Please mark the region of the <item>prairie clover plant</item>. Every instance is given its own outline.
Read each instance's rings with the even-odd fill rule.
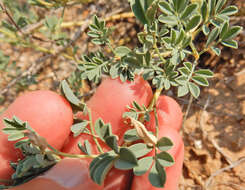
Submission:
[[[76,122],[71,128],[75,137],[84,132],[92,135],[99,151],[100,155],[91,155],[91,144],[87,141],[77,145],[85,155],[72,155],[60,152],[52,147],[42,138],[26,123],[15,117],[11,120],[5,118],[6,127],[3,131],[9,135],[9,140],[19,140],[15,146],[20,148],[26,157],[18,163],[11,163],[16,172],[12,175],[13,185],[24,183],[53,165],[60,160],[60,156],[83,158],[94,158],[90,165],[90,176],[95,183],[102,184],[108,172],[112,166],[122,170],[133,170],[134,174],[138,176],[142,175],[149,170],[149,179],[152,186],[163,187],[166,179],[165,168],[174,164],[174,160],[171,155],[166,152],[174,145],[170,139],[148,132],[144,125],[144,121],[149,121],[149,113],[154,111],[156,101],[163,90],[168,90],[172,87],[176,87],[178,97],[184,96],[190,93],[196,99],[200,94],[200,87],[209,85],[208,79],[214,76],[211,70],[198,68],[199,59],[202,54],[208,51],[212,51],[219,56],[221,52],[218,44],[237,49],[237,43],[234,39],[242,29],[240,26],[229,26],[230,16],[237,13],[237,6],[226,6],[227,0],[128,0],[135,16],[144,25],[143,30],[137,34],[140,46],[133,49],[123,46],[114,48],[109,38],[112,33],[112,29],[107,27],[105,21],[101,20],[94,16],[88,32],[92,42],[99,46],[107,46],[111,51],[111,55],[105,54],[102,50],[83,55],[78,61],[76,77],[81,77],[77,80],[86,79],[94,83],[99,83],[103,75],[108,75],[113,78],[119,77],[123,82],[127,80],[132,81],[136,75],[142,75],[145,80],[150,81],[156,90],[150,106],[140,105],[136,102],[132,102],[132,107],[128,107],[128,111],[123,116],[135,127],[125,132],[123,145],[118,145],[118,137],[112,133],[111,124],[105,124],[101,118],[92,123],[91,112],[73,93],[66,81],[62,81],[61,88],[64,95],[71,103],[75,110],[82,110],[90,119]],[[47,17],[45,24],[48,30],[47,37],[51,40],[66,39],[64,34],[57,33],[57,29],[63,20],[53,17]],[[64,6],[71,1],[55,1],[29,0],[34,5],[48,8]],[[36,21],[35,13],[26,12],[27,18],[20,14],[15,19],[20,27]],[[206,38],[206,43],[197,48],[196,40],[202,33]],[[103,152],[98,138],[107,144],[112,149],[108,152]],[[8,23],[2,23],[6,31],[17,32],[17,29]],[[156,152],[153,156],[141,157],[153,150]],[[15,35],[19,42],[29,45]],[[133,144],[131,142],[141,139],[141,143]],[[63,45],[67,42],[63,40],[58,42]],[[2,68],[6,67],[3,58]],[[14,2],[9,0],[9,4]],[[28,139],[20,140],[24,137]]]

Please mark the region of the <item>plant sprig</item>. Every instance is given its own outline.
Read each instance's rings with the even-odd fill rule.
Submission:
[[[0,190],[2,188],[4,189],[19,185],[24,183],[36,177],[49,169],[62,159],[60,156],[75,158],[93,158],[98,155],[78,155],[65,153],[61,152],[48,144],[46,140],[42,137],[34,130],[31,127],[28,123],[21,120],[15,116],[11,119],[5,118],[3,121],[6,128],[3,128],[3,132],[8,135],[8,141],[16,141],[15,148],[20,149],[24,157],[24,158],[15,163],[11,162],[11,166],[15,171],[11,178],[9,182],[9,186],[0,186]]]
[[[75,96],[66,81],[61,82],[62,92],[71,103],[75,110],[81,110],[89,115],[89,119],[80,121],[72,126],[71,130],[75,137],[83,133],[91,135],[100,153],[99,155],[93,155],[89,141],[85,139],[84,144],[78,144],[82,154],[74,155],[61,152],[53,148],[26,123],[15,117],[3,120],[6,126],[4,132],[8,134],[10,142],[17,140],[16,147],[22,151],[25,158],[17,163],[11,164],[15,171],[11,185],[17,185],[31,179],[51,167],[60,160],[59,156],[82,158],[94,158],[90,165],[90,176],[95,183],[102,184],[108,172],[113,166],[122,170],[133,170],[134,174],[138,176],[142,175],[149,171],[149,179],[151,184],[156,187],[163,187],[166,181],[165,167],[171,166],[174,162],[172,156],[166,152],[173,146],[173,142],[165,137],[158,137],[158,125],[156,125],[156,134],[150,133],[142,123],[149,120],[149,113],[153,111],[158,98],[163,90],[168,90],[172,87],[177,88],[177,95],[180,97],[189,94],[197,99],[200,94],[200,87],[209,85],[208,79],[213,77],[213,71],[206,69],[202,69],[198,67],[200,56],[207,51],[213,51],[217,56],[221,54],[220,44],[233,48],[238,48],[237,43],[234,39],[242,29],[240,26],[230,26],[229,20],[230,16],[236,14],[238,10],[235,6],[226,6],[226,0],[203,0],[198,2],[187,0],[129,0],[132,10],[136,17],[144,26],[143,31],[137,34],[140,46],[133,49],[124,46],[114,47],[110,40],[113,30],[107,26],[104,21],[95,16],[87,34],[91,37],[91,41],[95,44],[102,47],[99,51],[90,53],[86,55],[82,55],[80,60],[74,58],[76,51],[72,52],[71,59],[78,61],[77,70],[75,78],[82,80],[87,79],[92,82],[99,83],[104,74],[114,78],[119,77],[124,83],[126,80],[133,81],[136,75],[142,75],[144,79],[149,81],[156,90],[151,103],[148,108],[135,102],[128,112],[123,115],[129,119],[134,128],[127,131],[124,135],[125,144],[119,145],[117,136],[113,134],[110,124],[105,124],[101,118],[93,123],[90,110]],[[3,21],[1,26],[0,31],[6,38],[0,40],[26,47],[31,47],[46,53],[55,54],[54,50],[46,49],[32,43],[33,36],[23,34],[22,30],[29,24],[37,22],[39,18],[31,11],[19,6],[12,0],[4,0],[4,4],[10,11],[14,18],[10,18],[13,23]],[[49,42],[54,43],[58,46],[64,46],[69,41],[65,34],[60,31],[60,26],[63,19],[55,16],[47,16],[44,21],[46,28],[38,31],[44,33]],[[68,3],[74,1],[64,0],[57,0],[50,2],[39,0],[30,0],[29,3],[43,8],[54,8],[63,7],[63,12]],[[197,48],[196,40],[202,32],[207,40],[203,47]],[[0,55],[0,69],[6,69],[9,59],[5,55]],[[105,153],[100,143],[102,140],[111,150]],[[105,46],[111,50],[111,54],[106,54],[102,50]],[[142,157],[154,150],[154,155]],[[141,143],[129,144],[141,139]],[[0,189],[8,187],[0,186]],[[158,115],[155,113],[156,120]]]
[[[198,61],[201,55],[209,50],[213,51],[219,56],[221,51],[218,47],[220,43],[228,47],[237,48],[237,42],[233,39],[238,35],[242,28],[239,26],[229,26],[229,17],[237,12],[237,8],[234,6],[225,7],[225,1],[221,0],[205,0],[200,3],[196,3],[188,0],[181,1],[177,0],[170,1],[164,0],[155,0],[149,1],[145,4],[141,1],[130,0],[131,7],[135,15],[144,25],[144,31],[137,34],[138,38],[142,46],[131,50],[126,46],[118,47],[114,50],[112,59],[107,56],[106,61],[98,57],[105,57],[101,51],[99,56],[93,55],[93,64],[86,68],[86,64],[78,66],[83,68],[83,77],[97,83],[101,80],[102,74],[109,75],[113,78],[120,77],[121,81],[133,80],[136,75],[143,74],[144,80],[151,80],[153,85],[158,89],[167,90],[172,86],[177,88],[179,97],[187,95],[189,93],[197,99],[200,94],[200,86],[209,86],[208,79],[214,75],[211,70],[198,69]],[[104,21],[100,21],[95,15],[93,23],[89,28],[93,30],[88,33],[94,43],[99,44],[109,45],[109,34],[111,30],[107,28]],[[198,51],[195,44],[195,39],[201,31],[207,37],[207,41],[202,51]],[[190,61],[193,56],[195,61]]]
[[[135,175],[142,175],[149,170],[149,180],[152,185],[158,187],[163,187],[165,180],[165,170],[161,167],[170,167],[174,162],[172,156],[165,151],[169,150],[173,145],[173,143],[170,139],[163,137],[158,140],[153,133],[150,133],[140,121],[136,120],[137,119],[145,118],[144,120],[149,121],[149,113],[153,110],[148,110],[144,105],[140,106],[137,102],[133,102],[133,107],[128,109],[140,115],[135,117],[136,119],[132,118],[130,112],[125,113],[124,116],[130,119],[131,124],[135,127],[136,131],[132,136],[132,130],[127,131],[124,136],[131,135],[131,142],[137,140],[144,140],[142,142],[131,145],[129,144],[120,146],[118,142],[119,138],[112,133],[112,129],[110,124],[105,124],[101,118],[98,119],[93,123],[91,110],[87,108],[83,110],[84,114],[89,114],[89,118],[73,125],[71,129],[75,137],[83,133],[92,135],[100,154],[98,155],[93,155],[89,140],[85,140],[83,145],[78,142],[78,146],[81,150],[82,155],[76,155],[60,152],[48,144],[45,139],[41,137],[31,128],[27,122],[24,122],[14,116],[13,119],[4,119],[5,129],[4,127],[3,132],[9,135],[8,138],[9,141],[17,141],[15,147],[20,149],[25,157],[17,163],[12,163],[12,167],[16,170],[12,177],[13,182],[10,186],[14,186],[29,180],[50,168],[59,161],[61,156],[76,158],[94,158],[90,165],[90,175],[92,180],[101,186],[107,174],[113,166],[118,169],[123,170],[129,170],[133,169]],[[71,103],[79,108],[78,100],[68,85],[66,81],[63,81],[61,85],[62,92]],[[100,143],[102,140],[111,150],[105,153]],[[141,158],[152,151],[156,152],[155,155]],[[124,141],[128,141],[126,137]],[[132,137],[135,139],[132,141]]]

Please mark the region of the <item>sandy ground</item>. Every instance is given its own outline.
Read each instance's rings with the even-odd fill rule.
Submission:
[[[185,158],[184,162],[183,173],[180,184],[180,190],[245,190],[245,43],[245,32],[238,36],[239,46],[239,50],[232,50],[228,48],[223,48],[221,56],[217,57],[210,52],[206,54],[201,58],[200,67],[212,69],[215,73],[215,77],[210,81],[210,88],[203,88],[199,99],[193,101],[189,111],[186,111],[189,103],[189,97],[179,98],[175,97],[182,106],[183,110],[186,115],[186,120],[183,124],[182,134],[185,144]],[[70,75],[75,68],[74,63],[62,57],[53,58],[41,63],[40,68],[35,72],[36,76],[37,84],[32,84],[26,87],[22,87],[17,84],[7,88],[8,84],[19,74],[14,69],[6,73],[0,71],[0,89],[8,91],[1,97],[0,112],[4,110],[17,96],[25,91],[41,89],[50,89],[58,91],[60,81]],[[32,66],[35,61],[45,55],[28,48],[24,48],[13,46],[1,43],[0,49],[10,56],[11,62],[16,61],[18,67],[22,73]],[[137,42],[135,35],[139,27],[135,22],[134,18],[128,18],[113,21],[108,23],[116,26],[113,39],[115,44],[126,44],[132,48]],[[87,9],[76,8],[66,11],[66,18],[68,22],[73,19],[82,20],[86,19],[91,11],[95,9],[95,5],[90,5]],[[111,11],[112,4],[114,9],[121,9],[125,12],[129,11],[126,1],[121,3],[114,1],[109,5],[99,1],[99,5],[96,10],[102,16]],[[241,25],[245,28],[245,19],[242,15],[245,8],[243,2],[238,0],[231,3],[239,6],[239,16],[233,18],[232,23]],[[82,35],[76,43],[82,53],[93,50],[94,46],[86,43],[88,39],[86,35]],[[72,36],[77,27],[65,29]],[[122,38],[127,39],[122,42]],[[84,89],[80,89],[82,94]],[[2,20],[5,17],[1,15]],[[36,67],[34,63],[34,72]]]

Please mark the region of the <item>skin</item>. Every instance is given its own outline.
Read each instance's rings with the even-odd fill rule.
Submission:
[[[104,188],[94,183],[93,183],[89,176],[89,172],[88,170],[89,164],[89,160],[79,159],[65,158],[55,165],[52,169],[47,171],[44,175],[38,177],[33,180],[29,181],[29,182],[19,186],[11,189],[12,190],[42,190],[46,189],[59,190],[71,190],[92,189],[101,190]]]
[[[131,172],[129,171],[124,171],[113,168],[112,168],[107,177],[104,183],[101,187],[105,190],[124,190],[130,188],[128,187],[130,180],[131,182]],[[75,138],[71,136],[70,139],[69,143],[65,145],[65,147],[61,150],[64,152],[72,154],[82,154],[81,150],[80,150],[77,145],[79,142],[83,145],[85,140],[88,140],[91,145],[91,148],[92,154],[99,154],[99,152],[93,139],[93,137],[87,134],[81,134],[80,136]],[[110,149],[103,141],[99,140],[99,142],[104,152],[106,152],[110,150]],[[91,159],[86,159],[89,163],[93,160]],[[95,183],[90,179],[89,180],[91,183],[91,185]]]
[[[148,82],[144,81],[142,77],[136,77],[133,82],[128,82],[122,83],[119,78],[113,80],[109,78],[104,79],[101,84],[97,89],[96,92],[91,99],[87,102],[87,106],[92,110],[93,118],[96,118],[98,116],[103,118],[103,121],[107,123],[110,122],[112,126],[112,132],[118,135],[119,139],[121,139],[120,144],[122,143],[122,137],[126,130],[128,129],[126,124],[123,121],[122,114],[127,111],[126,106],[131,104],[134,100],[141,105],[144,104],[145,106],[149,105],[152,98],[152,91],[150,86]]]
[[[184,149],[183,142],[178,132],[180,130],[182,123],[182,114],[181,109],[179,105],[173,98],[166,96],[160,96],[156,104],[157,111],[159,122],[159,136],[165,136],[170,138],[174,143],[174,147],[168,152],[174,157],[175,161],[175,165],[166,169],[167,175],[168,176],[167,181],[165,187],[166,190],[170,189],[173,190],[177,189],[178,180],[181,174],[182,167],[183,161],[183,155]],[[108,100],[114,100],[114,96],[109,94],[109,95],[104,93],[103,88],[108,89],[112,88],[108,83],[114,83],[118,81],[112,80],[107,79],[103,84],[103,82],[95,94],[87,104],[94,109],[91,109],[97,111],[92,111],[94,120],[100,117],[105,121],[112,123],[114,127],[118,123],[119,126],[125,126],[120,128],[114,129],[114,133],[119,135],[120,138],[125,131],[124,127],[129,128],[123,122],[121,116],[125,109],[125,104],[117,106],[117,104],[113,104],[114,109],[110,109],[111,103],[108,107],[106,101],[102,98],[108,96]],[[123,184],[130,184],[130,179],[128,179],[124,176],[133,176],[130,172],[126,173],[125,171],[116,172],[114,167],[109,173],[105,181],[105,185],[104,189],[110,190],[114,189],[118,190],[129,189],[128,187],[124,187]],[[145,187],[146,190],[150,190],[155,189],[148,181],[148,174],[138,177],[134,177],[131,190],[141,189]],[[65,152],[78,153],[78,155],[80,150],[76,147],[78,142],[83,142],[85,138],[82,135],[79,137],[74,140],[74,138],[69,139],[72,140],[66,146]],[[153,112],[151,115],[151,121],[148,123],[146,125],[150,131],[155,131],[155,118]],[[112,118],[109,110],[113,110],[113,114],[118,112],[114,110],[116,109],[123,110],[115,117]],[[79,113],[76,117],[84,119],[86,117]],[[107,107],[108,111],[104,111],[103,106]],[[123,97],[121,93],[121,99],[127,98],[129,96]],[[113,173],[118,175],[112,179]],[[113,89],[118,88],[118,84],[113,87]],[[125,87],[123,93],[129,89]],[[121,176],[122,180],[115,180],[118,178],[120,179]],[[92,145],[94,145],[93,141],[91,141]],[[112,102],[118,102],[117,100]],[[124,130],[122,132],[118,130]],[[110,188],[111,185],[114,188]],[[102,147],[104,148],[104,144]],[[96,113],[99,112],[100,114]]]
[[[1,131],[4,127],[3,118],[7,118],[11,119],[14,115],[23,121],[27,121],[30,125],[38,134],[46,139],[48,143],[57,149],[61,149],[65,141],[68,137],[70,132],[70,127],[73,121],[73,115],[71,107],[65,99],[59,95],[51,91],[43,91],[39,91],[29,92],[17,98],[0,117],[0,142],[1,146],[0,153],[0,161],[1,165],[0,170],[0,179],[9,179],[14,171],[9,164],[10,161],[16,162],[20,158],[22,157],[19,151],[14,148],[15,142],[9,142],[6,135]]]
[[[179,134],[175,129],[169,128],[161,128],[162,125],[160,125],[159,136],[164,136],[169,138],[174,142],[174,146],[168,152],[174,157],[175,163],[173,166],[166,168],[166,175],[167,177],[165,185],[164,190],[177,190],[178,188],[178,182],[181,174],[184,156],[184,147],[183,142],[180,135]],[[148,173],[149,175],[148,171],[147,173],[141,176],[134,176],[132,185],[131,190],[157,190],[160,188],[156,188],[151,185],[148,179]],[[149,154],[152,156],[153,154],[154,153]]]
[[[96,92],[91,99],[87,102],[87,106],[91,109],[93,122],[100,118],[102,118],[105,123],[111,123],[112,128],[112,132],[118,136],[120,140],[118,144],[121,144],[123,139],[123,135],[128,128],[128,125],[125,124],[122,115],[126,110],[127,112],[126,105],[130,105],[134,100],[140,104],[148,105],[152,98],[152,91],[150,85],[140,77],[136,77],[135,82],[127,82],[123,83],[118,79],[113,80],[109,78],[104,79],[101,84],[97,89]],[[131,179],[131,171],[123,171],[113,168],[109,173],[104,185],[104,190],[121,190],[128,189],[128,186]],[[81,154],[81,152],[76,145],[80,142],[83,144],[85,139],[89,140],[92,147],[96,147],[92,137],[85,134],[83,134],[76,138],[71,136],[68,143],[64,146],[63,151],[74,154]],[[89,119],[80,112],[75,117],[82,119]],[[102,143],[103,150],[108,151],[108,146]],[[99,153],[97,149],[93,148],[93,153],[97,154]]]
[[[182,112],[180,107],[178,103],[172,98],[168,96],[160,96],[156,104],[157,114],[158,112],[159,124],[161,124],[163,126],[162,128],[166,127],[175,129],[175,130],[179,131],[182,125]],[[153,122],[155,122],[154,120]]]
[[[122,118],[121,120],[122,113],[126,111],[125,105],[129,105],[134,99],[141,104],[148,105],[152,97],[152,93],[150,90],[148,95],[142,94],[143,90],[139,92],[134,92],[134,89],[146,87],[148,88],[149,84],[140,84],[143,82],[139,82],[136,86],[129,83],[122,84],[121,82],[117,80],[105,79],[99,87],[93,97],[89,100],[88,105],[92,110],[93,121],[100,117],[106,122],[110,122],[112,125],[114,133],[121,137],[124,132],[128,129],[128,126],[124,124]],[[161,96],[157,103],[157,112],[159,119],[159,136],[166,136],[172,139],[174,146],[169,152],[175,159],[176,164],[166,169],[167,175],[167,180],[164,190],[177,190],[178,180],[181,173],[183,159],[183,143],[177,130],[180,129],[182,118],[182,114],[176,113],[176,110],[180,110],[179,106],[174,100],[174,104],[168,103],[169,99],[170,98]],[[152,190],[157,188],[152,187],[148,181],[148,176],[144,175],[139,177],[132,177],[132,171],[123,171],[112,168],[105,180],[104,185],[97,187],[93,186],[95,185],[90,178],[86,179],[86,187],[84,186],[85,181],[80,181],[80,189],[87,189],[122,190],[130,189],[135,190],[141,189]],[[21,189],[30,190],[39,190],[38,188],[40,185],[43,189],[48,187],[55,190],[65,190],[67,189],[72,190],[77,184],[77,182],[71,182],[69,188],[62,183],[65,181],[63,173],[70,174],[70,169],[78,168],[82,164],[74,160],[80,160],[78,159],[73,159],[72,164],[67,167],[67,165],[61,161],[55,167],[65,168],[65,170],[54,170],[54,168],[50,170],[45,174],[41,181],[37,178],[23,185]],[[83,143],[86,138],[91,143],[93,154],[97,154],[98,151],[91,135],[83,134],[75,138],[71,135],[69,139],[66,143],[62,151],[77,154],[81,154],[81,150],[77,147],[77,143],[79,142]],[[151,121],[146,125],[149,130],[154,131],[155,127],[154,115],[152,113],[151,117]],[[92,159],[83,159],[82,166],[87,173],[83,175],[88,176],[88,164]],[[75,176],[82,172],[79,170],[72,170],[72,175]],[[101,142],[102,149],[107,152],[108,148]],[[79,118],[86,118],[80,112],[76,116]],[[53,170],[54,178],[47,174],[48,172]],[[138,97],[143,97],[143,100],[140,99],[141,103],[134,96],[138,94]],[[117,91],[116,93],[110,96],[111,89]],[[110,92],[109,95],[105,92]],[[142,79],[136,79],[140,81]],[[124,98],[124,93],[126,94]],[[150,97],[148,101],[148,96]]]
[[[159,137],[163,137],[162,136],[170,138],[174,144],[174,145],[168,152],[174,157],[175,163],[173,166],[166,168],[166,175],[167,177],[165,185],[163,189],[166,190],[178,190],[178,184],[182,169],[184,157],[184,146],[183,141],[179,133],[182,123],[183,116],[182,115],[181,109],[179,105],[173,98],[166,96],[160,96],[156,104],[158,118],[159,126]],[[151,185],[148,179],[148,172],[141,176],[134,176],[132,185],[131,190],[157,190],[160,188],[156,188]],[[155,132],[155,118],[153,112],[151,115],[150,122],[146,124],[149,130]],[[153,156],[154,154],[152,151],[149,156]]]

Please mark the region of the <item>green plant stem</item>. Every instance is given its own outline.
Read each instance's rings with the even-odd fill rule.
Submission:
[[[184,115],[183,126],[184,127],[185,122],[187,119],[188,114],[190,110],[193,100],[193,96],[191,94],[188,105],[185,116]]]
[[[155,92],[153,96],[152,100],[149,106],[148,107],[149,110],[153,109],[153,108],[155,105],[159,97],[160,96],[163,89],[163,87],[159,88],[158,88]]]
[[[116,54],[112,46],[110,40],[107,44],[110,49],[114,55]]]
[[[49,152],[59,156],[62,156],[72,158],[95,158],[98,156],[96,155],[84,155],[76,154],[72,154],[61,152],[49,145],[48,146],[49,149],[50,147],[51,151],[47,151],[47,153]]]
[[[194,41],[191,41],[190,46],[193,52],[193,55],[195,59],[195,61],[199,60],[199,56],[200,57],[198,52],[193,42]]]
[[[88,109],[88,113],[90,122],[90,129],[93,136],[93,138],[95,142],[100,153],[104,153],[104,152],[99,143],[96,137],[95,136],[94,128],[92,120],[92,114],[90,109]]]
[[[44,6],[48,8],[54,7],[53,6],[53,4],[51,3],[49,3],[43,0],[37,0],[38,2],[39,3]]]
[[[155,50],[158,56],[164,64],[165,62],[166,64],[166,61],[162,55],[157,45],[157,39],[155,34],[153,35],[154,39],[154,43],[153,47]]]
[[[199,57],[203,54],[209,50],[209,48],[205,48],[199,53]]]
[[[158,140],[159,132],[159,123],[157,113],[156,108],[154,108],[154,113],[156,125],[155,128],[156,129],[155,134],[155,135]]]

